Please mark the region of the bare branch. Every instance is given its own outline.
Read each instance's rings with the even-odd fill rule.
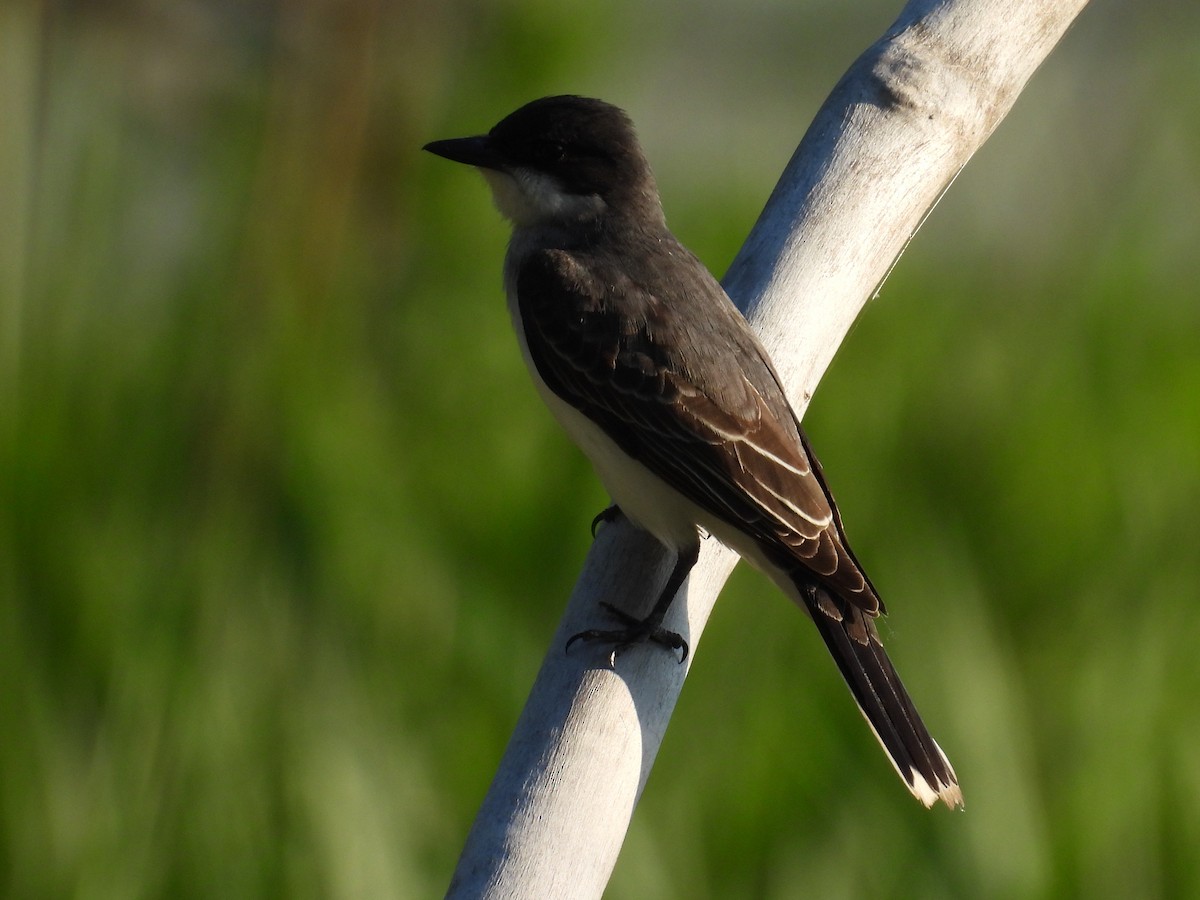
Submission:
[[[1008,112],[1026,83],[1087,0],[912,0],[886,34],[857,60],[835,88],[810,127],[724,281],[730,295],[746,313],[770,352],[800,414],[853,321],[946,188]],[[471,830],[450,887],[450,897],[599,897],[604,889],[688,670],[657,645],[631,648],[610,665],[607,648],[587,643],[563,651],[568,636],[595,624],[600,599],[614,600],[634,614],[644,616],[666,577],[669,560],[653,540],[622,522],[601,528],[490,789]],[[694,655],[713,604],[738,557],[710,539],[664,624],[687,639]]]

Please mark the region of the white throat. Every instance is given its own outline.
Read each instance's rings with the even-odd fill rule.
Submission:
[[[554,177],[530,169],[520,168],[507,172],[484,168],[480,168],[491,189],[495,205],[502,214],[518,226],[524,226],[576,220],[593,217],[604,211],[606,205],[598,195],[580,195],[567,193]]]

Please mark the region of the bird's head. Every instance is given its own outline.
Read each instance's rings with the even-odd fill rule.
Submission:
[[[655,182],[629,118],[621,109],[598,100],[568,95],[543,98],[527,104],[503,119],[485,135],[427,143],[424,149],[442,157],[479,168],[488,181],[499,210],[518,226],[593,221],[608,216],[651,216],[661,221],[662,213]]]

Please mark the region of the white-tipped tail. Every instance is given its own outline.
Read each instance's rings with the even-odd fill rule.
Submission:
[[[871,619],[862,611],[827,596],[832,606],[812,601],[806,603],[819,631],[850,689],[862,713],[895,769],[914,796],[928,808],[940,800],[953,809],[963,807],[963,796],[954,770],[946,755],[927,730],[885,651]],[[837,616],[828,614],[836,608]]]

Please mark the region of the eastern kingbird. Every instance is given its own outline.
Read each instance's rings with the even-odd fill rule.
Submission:
[[[668,230],[654,177],[627,115],[612,104],[571,95],[535,100],[505,118],[485,135],[428,143],[424,150],[482,171],[500,211],[514,226],[503,272],[509,307],[525,361],[550,411],[589,458],[620,512],[676,554],[676,564],[650,615],[642,622],[608,607],[623,623],[620,629],[587,631],[572,638],[625,644],[648,639],[688,653],[683,639],[661,627],[665,613],[698,556],[702,531],[715,536],[761,570],[810,615],[865,717],[909,790],[927,807],[939,800],[954,808],[963,800],[952,766],[921,720],[881,644],[874,620],[885,608],[850,549],[836,504],[765,349],[714,277]]]

